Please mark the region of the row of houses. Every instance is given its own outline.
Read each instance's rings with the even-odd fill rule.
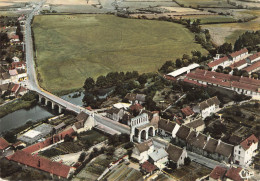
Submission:
[[[229,66],[234,63],[242,59],[247,57],[248,55],[248,51],[245,47],[244,49],[242,49],[238,51],[232,53],[220,58],[218,55],[217,59],[209,63],[208,62],[208,67],[209,67],[213,70],[211,71],[215,71],[218,67],[219,66],[225,67]]]
[[[157,149],[155,147],[152,139],[149,140],[142,143],[136,144],[135,143],[133,150],[131,157],[132,157],[138,160],[141,165],[144,169],[148,166],[153,165],[155,166],[154,169],[157,168],[160,170],[164,169],[167,165],[169,161],[171,161],[176,164],[177,167],[181,166],[179,165],[184,165],[184,161],[187,156],[187,152],[185,148],[184,149],[172,144],[168,144],[165,148],[161,148]]]
[[[2,96],[9,97],[7,96],[16,97],[22,96],[29,91],[27,90],[29,89],[27,89],[19,84],[9,83],[4,84],[0,85],[0,96]]]
[[[174,143],[179,146],[184,147],[191,151],[209,158],[216,160],[220,162],[224,161],[228,163],[232,162],[242,166],[248,166],[252,161],[253,157],[257,154],[258,144],[259,139],[254,136],[256,135],[251,135],[237,144],[233,145],[226,143],[220,140],[217,140],[200,132],[195,131],[185,125],[182,125],[174,136]]]
[[[260,52],[258,52],[245,58],[241,60],[230,65],[230,66],[232,69],[237,68],[239,70],[244,69],[242,70],[246,70],[249,74],[253,71],[254,71],[256,70],[252,67],[255,67],[260,59]]]
[[[52,161],[47,158],[40,156],[39,157],[37,153],[43,149],[53,145],[63,140],[66,135],[70,135],[71,136],[74,131],[73,128],[70,127],[59,133],[45,139],[44,141],[38,142],[27,147],[21,150],[18,150],[8,156],[4,157],[11,162],[11,163],[20,165],[23,169],[30,170],[35,170],[35,169],[39,171],[48,178],[58,180],[56,179],[62,180],[66,180],[70,177],[71,177],[75,169],[74,167],[68,166],[59,162]],[[3,138],[0,138],[0,147],[1,153],[2,153],[12,146]],[[13,147],[16,147],[20,145],[24,145],[20,140],[19,142],[13,145]]]
[[[1,66],[0,85],[5,84],[12,83],[10,82],[17,83],[18,83],[24,80],[26,80],[27,76],[27,74],[25,68],[26,64],[23,62],[14,62],[11,64],[11,68],[13,69],[7,70],[2,67]]]
[[[211,85],[221,87],[235,91],[238,93],[241,93],[249,95],[260,95],[260,80],[252,79],[253,78],[234,76],[229,74],[225,74],[221,73],[208,71],[206,70],[196,69],[196,71],[191,73],[187,74],[185,79],[184,80],[185,82],[192,83],[198,85],[204,86]]]
[[[247,179],[253,176],[253,173],[252,173],[247,170],[240,167],[236,167],[226,168],[220,166],[216,166],[211,172],[208,180],[211,181],[229,180],[238,181],[249,180]]]

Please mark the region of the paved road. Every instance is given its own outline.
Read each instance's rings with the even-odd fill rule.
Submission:
[[[43,0],[37,5],[27,17],[26,21],[24,41],[25,43],[26,55],[27,69],[29,88],[30,89],[37,92],[47,98],[65,107],[66,109],[71,110],[78,113],[84,109],[78,106],[64,100],[44,90],[39,87],[36,75],[34,59],[33,46],[32,34],[31,29],[31,23],[34,16],[35,15],[37,15],[40,9],[45,2],[45,0]]]
[[[196,162],[202,165],[209,167],[209,168],[213,169],[218,165],[226,168],[229,166],[224,163],[219,162],[205,157],[189,151],[187,151],[188,155],[188,157],[190,157],[192,161]]]
[[[29,85],[28,88],[34,91],[63,106],[67,108],[65,109],[71,110],[77,113],[79,113],[82,111],[93,116],[95,116],[94,117],[98,123],[106,126],[122,133],[130,133],[130,128],[127,126],[120,124],[102,116],[94,113],[83,108],[79,106],[75,105],[60,98],[40,88],[38,84],[37,78],[36,75],[34,59],[33,50],[33,44],[31,28],[31,23],[33,18],[36,13],[37,15],[41,7],[45,2],[45,0],[42,0],[28,16],[26,22],[26,27],[24,39],[26,47],[26,57],[27,67],[28,81]]]

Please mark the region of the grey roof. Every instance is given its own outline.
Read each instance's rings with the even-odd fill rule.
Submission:
[[[121,109],[116,108],[112,108],[106,111],[106,112],[110,114],[118,114],[119,113]]]
[[[169,159],[175,162],[179,162],[178,161],[181,156],[183,152],[183,149],[174,145],[170,144],[169,143],[167,150],[168,155],[169,153]]]
[[[67,125],[63,122],[58,125],[53,128],[56,129],[56,130],[61,128]]]
[[[144,94],[137,94],[136,96],[136,100],[140,101],[145,102],[146,95]]]
[[[141,153],[148,150],[153,144],[153,143],[152,139],[151,139],[147,141],[142,143],[136,144],[135,146],[139,151]]]
[[[220,102],[216,96],[211,98],[210,98],[200,103],[199,103],[198,107],[199,105],[200,110],[203,110],[213,105],[219,105],[220,103]]]
[[[164,130],[169,133],[172,133],[173,130],[176,124],[176,123],[173,122],[168,120],[162,119],[160,119],[158,123],[158,128]]]
[[[205,151],[212,153],[214,153],[218,144],[218,141],[212,138],[210,138],[206,144],[204,148]]]
[[[155,162],[168,156],[168,154],[165,150],[164,148],[161,148],[157,150],[149,154],[149,155],[152,159],[154,162]]]
[[[220,142],[217,147],[216,149],[216,153],[220,153],[219,154],[224,156],[226,157],[230,157],[233,151],[234,146],[232,145],[230,145],[221,141]]]
[[[19,137],[18,136],[18,140],[19,140],[26,143],[31,144],[35,143],[36,142],[40,139],[44,137],[50,133],[52,131],[53,127],[51,125],[43,123],[43,124],[40,125],[32,129],[33,130],[41,133],[31,138],[26,136],[25,134],[24,136],[24,134]]]
[[[75,119],[78,121],[86,121],[88,119],[89,115],[84,112],[80,112]]]
[[[192,145],[198,148],[203,149],[205,145],[207,142],[207,136],[202,134],[203,133],[199,133],[195,140],[193,141],[195,142],[191,142]]]
[[[191,144],[196,141],[197,133],[195,131],[191,131],[187,138],[187,143]]]
[[[10,74],[7,72],[4,73],[3,74],[2,72],[1,77],[3,80],[10,79]]]
[[[200,119],[198,119],[187,124],[185,125],[191,128],[195,128],[194,129],[201,126],[205,124],[203,120],[202,119],[201,117]]]
[[[183,140],[186,140],[190,132],[190,128],[184,125],[182,125],[179,129],[176,134],[177,137]]]

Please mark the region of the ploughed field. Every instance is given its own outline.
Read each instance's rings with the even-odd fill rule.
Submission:
[[[132,19],[121,18],[111,15],[47,15],[43,16],[37,16],[34,18],[33,27],[36,49],[36,62],[38,74],[38,78],[42,87],[54,93],[60,94],[82,87],[86,78],[91,77],[97,78],[100,75],[104,75],[112,71],[131,71],[135,70],[141,73],[157,71],[164,62],[168,60],[174,60],[180,57],[185,53],[189,54],[193,50],[198,50],[205,54],[206,52],[200,45],[195,43],[193,34],[183,26],[178,24],[168,22],[148,20]]]

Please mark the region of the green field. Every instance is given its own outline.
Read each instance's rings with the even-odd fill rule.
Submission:
[[[36,16],[33,23],[33,28],[35,39],[37,60],[36,58],[37,69],[40,74],[40,85],[45,89],[57,94],[66,91],[81,88],[86,78],[90,76],[95,78],[102,74],[105,74],[112,71],[130,71],[149,72],[156,71],[166,60],[174,60],[180,57],[185,53],[189,54],[193,50],[198,50],[205,54],[206,52],[199,44],[194,43],[194,35],[181,25],[168,22],[147,20],[131,19],[120,18],[112,15],[48,15],[46,16]]]
[[[232,7],[232,6],[228,4],[226,0],[198,0],[200,1],[196,0],[174,0],[177,2],[180,4],[181,4],[187,7],[191,6],[192,7]]]

